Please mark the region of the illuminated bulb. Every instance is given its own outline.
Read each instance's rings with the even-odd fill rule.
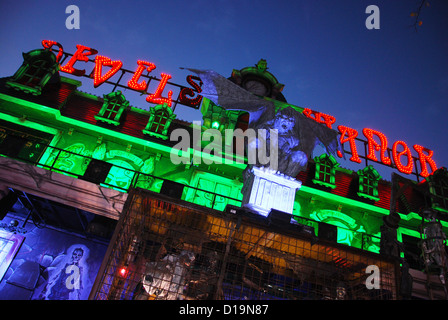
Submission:
[[[218,123],[220,122],[214,121],[212,124],[212,128],[217,129],[219,129],[220,124]]]
[[[126,267],[121,267],[119,270],[119,275],[123,277],[126,277],[127,275],[128,270],[127,269]]]

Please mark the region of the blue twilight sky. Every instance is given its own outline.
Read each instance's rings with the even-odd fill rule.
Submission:
[[[307,0],[273,1],[259,0],[121,1],[92,0],[88,1],[0,0],[0,38],[1,44],[0,77],[12,76],[22,62],[21,53],[41,47],[41,40],[48,39],[60,42],[67,52],[74,53],[78,43],[98,49],[99,54],[123,61],[123,68],[134,70],[138,59],[147,60],[157,65],[156,74],[164,72],[173,75],[171,81],[184,85],[187,72],[178,67],[213,69],[227,77],[232,70],[254,65],[261,57],[267,60],[269,69],[285,87],[283,93],[289,103],[336,116],[336,125],[345,125],[358,130],[362,138],[362,128],[370,128],[382,131],[388,138],[390,147],[396,140],[404,140],[411,148],[413,155],[417,155],[411,145],[418,144],[435,151],[433,158],[439,166],[448,166],[447,130],[448,72],[448,0],[429,0],[430,6],[424,7],[421,14],[422,26],[415,31],[410,13],[418,8],[421,0]],[[80,10],[80,30],[66,29],[66,6],[76,4]],[[366,7],[374,4],[380,9],[380,29],[368,30],[365,25],[367,17]],[[191,121],[201,119],[200,114],[192,109],[178,107],[178,118]],[[80,90],[102,96],[109,88],[93,89],[89,79],[79,78],[84,83]],[[125,93],[132,105],[145,108],[148,104],[142,96],[130,97]],[[385,179],[390,179],[390,174],[382,174]]]

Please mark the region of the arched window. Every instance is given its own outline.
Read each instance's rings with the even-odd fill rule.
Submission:
[[[23,53],[24,60],[21,66],[10,80],[6,84],[6,86],[35,95],[40,95],[44,87],[53,76],[58,76],[59,65],[56,60],[56,56],[51,51],[42,49],[34,50],[27,53]]]
[[[372,200],[376,201],[380,200],[378,193],[378,183],[381,177],[377,171],[372,167],[374,166],[369,165],[363,169],[358,171],[359,181],[359,185],[358,196]]]
[[[176,116],[173,112],[171,108],[166,104],[162,104],[149,109],[150,114],[147,125],[142,132],[148,135],[158,137],[164,139],[168,139],[167,132],[168,134],[168,129],[172,121]]]
[[[120,125],[120,119],[124,111],[129,105],[129,103],[121,92],[122,91],[117,91],[104,95],[104,102],[102,107],[98,114],[94,116],[96,120],[105,122],[111,124],[116,125]]]
[[[336,188],[335,179],[335,174],[336,168],[339,164],[332,155],[323,154],[318,157],[315,157],[314,159],[316,166],[314,179],[312,181],[316,184],[325,186],[333,189]]]

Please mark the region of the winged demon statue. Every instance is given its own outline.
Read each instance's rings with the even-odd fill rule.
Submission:
[[[344,154],[341,145],[337,137],[338,133],[330,128],[307,117],[290,106],[277,111],[273,102],[255,95],[212,70],[187,69],[197,74],[203,83],[201,95],[209,99],[216,104],[228,110],[242,110],[249,113],[249,128],[256,130],[265,129],[270,133],[272,128],[277,130],[278,172],[291,177],[296,177],[298,173],[306,169],[307,163],[315,147],[319,144],[324,146],[328,154],[335,156],[338,149]],[[269,133],[266,133],[266,143],[270,140]]]

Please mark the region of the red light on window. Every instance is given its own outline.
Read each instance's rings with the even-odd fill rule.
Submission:
[[[149,72],[150,72],[156,68],[155,64],[148,62],[140,60],[137,61],[138,67],[134,74],[132,78],[128,83],[128,86],[133,89],[136,90],[140,91],[145,90],[147,85],[146,81],[142,81],[139,85],[138,81],[140,77],[145,69]]]
[[[162,93],[167,83],[167,82],[171,77],[171,75],[166,74],[162,73],[161,76],[162,78],[157,89],[156,90],[154,94],[151,94],[147,96],[146,101],[156,104],[166,104],[170,107],[171,107],[172,101],[172,96],[173,92],[170,90],[168,93],[168,97],[166,98],[161,96]]]
[[[386,136],[382,133],[378,131],[372,129],[364,128],[363,130],[363,134],[365,135],[368,140],[368,148],[369,152],[367,156],[367,158],[368,158],[374,161],[378,161],[378,160],[375,154],[375,151],[380,151],[381,162],[387,165],[391,165],[391,160],[389,157],[385,156],[385,152],[387,151],[387,146],[388,142]],[[380,144],[379,144],[373,139],[373,135],[377,135],[380,139]]]
[[[98,56],[95,58],[94,79],[94,85],[95,89],[97,87],[106,81],[110,78],[117,72],[120,70],[123,64],[120,60],[117,60],[113,61],[109,58],[102,56]],[[112,68],[104,75],[102,75],[102,68],[104,66],[108,66]]]
[[[118,274],[122,277],[127,277],[128,271],[129,270],[125,267],[121,267],[118,271]]]
[[[73,67],[76,61],[83,61],[87,62],[88,60],[88,55],[93,55],[98,53],[98,51],[94,49],[81,45],[77,45],[77,50],[70,60],[69,60],[65,66],[61,66],[60,70],[64,72],[72,74],[76,76],[82,76],[85,74],[85,70],[80,70]]]
[[[400,172],[408,174],[412,173],[413,167],[413,161],[411,152],[409,148],[405,142],[401,141],[397,141],[393,144],[392,151],[394,162]],[[401,163],[400,158],[402,155],[406,155],[408,159],[407,165],[405,166]],[[404,149],[403,151],[397,153],[397,148],[400,144]]]

